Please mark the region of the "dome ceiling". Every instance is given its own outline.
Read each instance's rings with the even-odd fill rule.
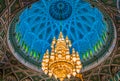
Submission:
[[[104,16],[108,17],[97,8],[91,6],[91,4],[82,0],[57,0],[59,1],[54,0],[48,1],[49,0],[43,1],[41,1],[41,0],[27,7],[16,15],[16,16],[11,24],[9,31],[9,37],[10,41],[8,41],[11,50],[16,50],[12,52],[19,60],[23,59],[22,62],[27,59],[27,65],[32,64],[36,66],[40,66],[41,64],[42,58],[47,49],[51,50],[50,45],[51,47],[51,42],[54,36],[55,37],[57,38],[61,30],[65,38],[67,35],[70,40],[71,40],[72,46],[70,49],[75,48],[75,50],[79,52],[79,54],[84,66],[86,66],[96,61],[96,57],[98,59],[102,57],[103,55],[107,53],[107,51],[110,47],[113,42],[114,36],[114,28],[111,22],[112,21],[107,22],[104,17]],[[111,23],[110,27],[108,23]],[[112,51],[112,50],[113,49],[109,50]]]
[[[6,36],[7,38],[7,30],[9,27],[9,23],[10,25],[11,20],[13,20],[13,16],[16,15],[17,12],[29,5],[33,3],[34,0],[0,0],[0,35],[0,50],[2,53],[0,53],[0,57],[2,55],[2,59],[0,59],[0,80],[6,80],[4,81],[11,80],[9,77],[13,76],[13,78],[17,78],[18,79],[14,81],[22,81],[26,80],[33,81],[39,81],[37,80],[44,81],[42,80],[47,81],[53,80],[51,81],[56,81],[55,79],[51,78],[50,78],[42,73],[43,72],[35,73],[37,72],[28,68],[30,67],[25,67],[25,66],[20,64],[20,63],[13,55],[9,49],[7,45]],[[115,2],[116,1],[120,1],[120,0],[107,0],[104,5],[104,0],[90,0],[93,6],[94,5],[96,4],[99,8],[104,10],[108,12],[105,13],[109,14],[114,22],[115,25],[117,30],[117,41],[116,46],[114,49],[114,50],[108,58],[106,58],[104,62],[103,62],[98,66],[94,68],[89,70],[90,71],[83,72],[83,77],[85,81],[105,81],[110,80],[110,81],[114,80],[118,81],[119,75],[117,75],[117,72],[120,71],[120,51],[119,47],[120,47],[120,28],[120,24],[119,19],[120,21],[120,15],[118,12],[119,9],[116,8],[120,8],[120,7],[117,7],[117,4],[120,4]],[[13,24],[12,27],[14,26],[17,20],[11,23]],[[27,64],[27,60],[24,59]],[[76,79],[73,80],[77,81]],[[112,1],[111,2],[111,3],[108,2]],[[116,6],[111,6],[114,5]],[[110,20],[109,18],[108,21]],[[24,53],[23,55],[25,56]],[[66,79],[65,81],[67,81]],[[111,5],[108,5],[109,4]],[[114,75],[116,76],[113,76]]]

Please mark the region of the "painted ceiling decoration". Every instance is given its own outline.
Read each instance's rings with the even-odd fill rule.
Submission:
[[[8,31],[11,21],[16,27],[16,22],[18,25],[21,21],[20,18],[19,18],[22,12],[24,12],[24,10],[31,9],[32,7],[32,5],[38,2],[40,1],[35,2],[37,1],[34,0],[0,0],[0,79],[2,80],[9,81],[7,80],[22,81],[27,81],[25,80],[32,81],[56,81],[54,77],[50,78],[47,76],[42,72],[37,72],[33,70],[30,69],[29,66],[27,67],[20,63],[13,55],[9,47],[8,48],[7,36]],[[120,33],[119,35],[120,29],[120,21],[119,4],[119,0],[87,0],[91,3],[90,7],[93,7],[94,10],[96,7],[100,9],[100,11],[105,11],[105,15],[106,14],[110,15],[107,17],[106,15],[103,21],[107,22],[109,19],[110,18],[111,18],[115,25],[117,33],[117,42],[115,47],[113,47],[114,49],[113,51],[108,58],[104,59],[106,60],[104,61],[94,68],[87,71],[83,72],[83,77],[85,81],[108,81],[106,80],[112,81],[116,80],[117,81],[119,79],[120,63],[120,41]],[[73,11],[73,9],[70,3],[63,3],[70,6],[71,6],[71,8],[67,9],[64,15],[60,15],[61,17],[54,15],[58,15],[57,12],[61,12],[62,10],[63,9],[59,9],[56,13],[51,13],[50,17],[52,18],[50,19],[56,20],[56,22],[61,20],[62,22],[60,23],[62,23],[68,19],[71,18],[73,13],[70,11]],[[69,80],[66,79],[65,81],[74,81],[72,80],[78,81],[76,80],[80,81],[79,78],[75,78],[73,77]],[[63,31],[64,26],[63,26],[58,29]],[[71,12],[72,13],[64,17],[67,13],[67,12]],[[52,6],[54,12],[54,6],[56,5],[50,5]],[[33,58],[32,60],[38,61],[37,59],[35,60],[33,56],[32,58]],[[104,12],[102,12],[102,17]],[[44,1],[48,1],[50,0],[46,0]],[[14,16],[16,15],[18,16],[16,17]],[[16,14],[17,12],[19,14]],[[68,35],[70,35],[69,32]],[[16,36],[17,35],[13,36],[16,37]],[[58,36],[56,35],[55,35],[56,37]],[[26,50],[22,49],[24,50],[23,52]],[[57,3],[52,3],[55,4]],[[109,23],[111,22],[110,20]],[[71,38],[72,40],[72,35]],[[33,4],[31,5],[29,4]],[[93,11],[92,13],[94,13]],[[44,17],[46,17],[45,15]],[[39,24],[41,24],[40,22]],[[105,25],[104,27],[106,27]],[[82,30],[81,32],[83,32]],[[13,18],[14,17],[14,20]],[[18,17],[18,20],[17,18]],[[18,48],[19,50],[19,47]],[[111,78],[112,77],[114,78]]]
[[[78,52],[81,58],[84,67],[90,65],[90,63],[93,67],[93,62],[95,62],[101,58],[101,57],[106,55],[109,56],[109,55],[112,51],[112,49],[115,45],[116,40],[115,34],[116,36],[116,30],[115,30],[111,20],[108,15],[101,11],[96,7],[92,7],[90,3],[82,0],[77,0],[79,1],[73,0],[68,0],[70,1],[65,0],[61,0],[55,1],[57,0],[45,1],[40,0],[33,4],[29,7],[27,7],[19,12],[14,18],[11,24],[10,25],[8,36],[8,43],[11,50],[17,59],[18,59],[27,66],[38,69],[41,68],[41,63],[43,56],[47,49],[51,50],[50,48],[53,37],[59,38],[58,37],[59,33],[62,32],[64,37],[67,36],[71,41],[72,47],[69,49],[75,48]],[[110,51],[108,53],[107,49],[108,50]],[[105,17],[107,18],[105,21]]]

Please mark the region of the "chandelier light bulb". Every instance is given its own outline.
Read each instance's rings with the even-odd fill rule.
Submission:
[[[76,55],[75,54],[75,49],[73,47],[72,52],[72,54]]]
[[[75,59],[78,61],[80,61],[80,58],[78,57]]]
[[[71,45],[71,41],[69,41],[69,47],[73,46]]]
[[[66,59],[70,59],[70,55],[66,55]]]
[[[46,66],[46,64],[42,65],[42,68],[45,68]]]
[[[54,48],[54,45],[51,45],[51,48]]]
[[[51,56],[55,55],[54,54],[53,50],[51,53]]]
[[[42,66],[45,66],[45,62],[42,62]]]
[[[55,56],[53,56],[49,57],[53,60],[54,60]]]
[[[69,51],[67,51],[66,53],[68,56],[69,52]]]
[[[66,43],[69,43],[68,36],[66,36]]]
[[[72,57],[76,57],[75,53],[72,53]]]
[[[55,51],[56,53],[56,48]]]
[[[49,57],[48,53],[46,56],[47,60]]]
[[[69,73],[67,76],[69,80],[71,76],[71,75]]]
[[[48,70],[44,70],[44,73],[47,74],[48,72]]]
[[[60,54],[58,54],[58,58],[62,58],[62,55]]]
[[[43,66],[42,68],[43,72],[45,69]]]
[[[76,57],[74,57],[72,58],[74,62],[76,61]]]
[[[75,69],[73,69],[73,72],[75,72]]]
[[[52,74],[50,71],[48,74],[51,78]]]
[[[48,55],[49,54],[49,50],[47,50],[45,55]]]
[[[75,77],[76,76],[76,72],[73,72],[73,76]]]
[[[46,63],[49,62],[49,59],[46,59],[45,61]]]
[[[79,65],[75,67],[81,69],[82,67],[82,65]]]
[[[77,61],[77,65],[80,65],[82,63],[79,61]]]
[[[80,73],[80,69],[79,68],[75,71],[78,73]]]
[[[42,68],[45,70],[47,70],[49,68],[45,66],[45,67]]]
[[[57,76],[55,75],[54,76],[57,80]]]
[[[64,40],[64,38],[61,39]]]
[[[53,44],[57,43],[56,42],[56,38],[54,36],[52,43]]]

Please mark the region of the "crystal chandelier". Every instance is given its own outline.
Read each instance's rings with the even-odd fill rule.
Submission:
[[[67,35],[65,40],[63,37],[62,33],[61,31],[58,39],[57,41],[55,37],[54,38],[52,42],[51,49],[52,47],[51,52],[51,54],[48,49],[44,55],[42,63],[42,69],[44,72],[44,73],[49,75],[50,77],[53,76],[57,79],[58,78],[61,80],[59,81],[63,81],[66,77],[69,78],[73,75],[74,76],[76,76],[77,73],[79,73],[82,67],[82,66],[78,52],[75,51],[73,47],[72,52],[72,54],[70,54],[70,50],[69,50],[71,46],[71,42],[68,38],[68,37]]]

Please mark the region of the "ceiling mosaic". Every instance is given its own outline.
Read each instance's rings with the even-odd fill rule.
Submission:
[[[14,57],[9,48],[7,44],[7,33],[9,25],[13,18],[16,14],[17,13],[27,6],[36,1],[34,0],[1,0],[0,3],[0,79],[4,81],[4,80],[7,81],[9,80],[14,81],[57,81],[53,78],[55,77],[50,78],[47,76],[42,72],[37,72],[33,70],[32,70],[28,67],[27,67],[22,64]],[[115,24],[117,32],[117,42],[113,52],[112,53],[106,60],[99,65],[94,68],[83,73],[83,77],[85,81],[104,81],[109,80],[111,79],[111,81],[115,79],[116,80],[117,80],[116,75],[117,72],[119,75],[120,67],[120,37],[119,31],[120,33],[120,14],[118,8],[120,8],[116,5],[118,5],[118,3],[114,1],[116,0],[111,0],[107,1],[98,0],[94,1],[90,0],[90,2],[94,8],[95,4],[96,5],[105,11],[111,17]],[[68,81],[79,81],[79,79],[74,77],[70,79],[72,80],[65,80]],[[113,77],[112,80],[111,77],[112,77]],[[117,0],[118,1],[120,0]]]
[[[113,48],[115,45],[116,40],[112,40],[117,38],[116,37],[116,30],[115,30],[111,20],[108,15],[101,11],[97,7],[92,7],[92,5],[88,2],[86,2],[82,0],[74,1],[76,0],[72,0],[66,1],[68,0],[63,0],[55,1],[57,0],[47,1],[42,1],[40,0],[35,3],[27,7],[17,14],[10,25],[8,36],[8,43],[11,50],[17,59],[18,57],[19,61],[21,61],[27,66],[34,68],[37,67],[41,67],[41,64],[42,58],[47,49],[51,50],[51,43],[54,37],[58,38],[60,31],[62,32],[64,37],[68,36],[68,37],[71,41],[72,46],[70,49],[74,48],[78,51],[83,64],[83,66],[88,68],[88,65],[92,64],[93,67],[93,62],[95,62],[101,58],[106,54],[107,56],[111,53]],[[106,51],[109,50],[110,52]],[[109,47],[111,46],[112,48]],[[24,62],[28,61],[25,63]],[[34,65],[35,67],[32,66]]]

